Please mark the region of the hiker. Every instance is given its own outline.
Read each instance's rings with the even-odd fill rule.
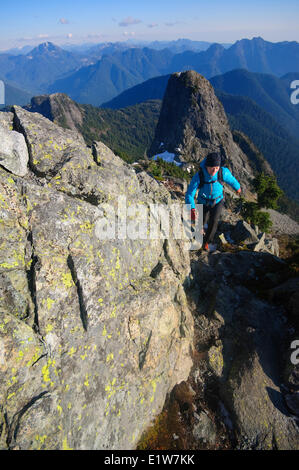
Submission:
[[[203,228],[208,223],[206,232],[203,232],[203,249],[209,252],[209,245],[212,241],[216,232],[219,219],[224,202],[223,187],[224,182],[228,184],[240,195],[241,191],[240,184],[232,174],[228,168],[221,166],[222,158],[220,154],[212,151],[200,164],[200,170],[193,177],[188,187],[185,198],[186,204],[191,204],[191,222],[193,229],[196,220],[195,205],[194,199],[197,191],[199,188],[198,199],[198,204],[203,204]]]

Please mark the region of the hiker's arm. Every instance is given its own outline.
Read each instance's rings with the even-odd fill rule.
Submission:
[[[225,167],[222,169],[223,181],[231,186],[236,192],[240,193],[241,191],[240,183],[237,180],[232,174],[228,168]]]
[[[194,200],[199,184],[199,176],[197,172],[193,177],[188,187],[185,197],[185,203],[191,205],[191,210],[194,209],[195,209],[195,200]]]

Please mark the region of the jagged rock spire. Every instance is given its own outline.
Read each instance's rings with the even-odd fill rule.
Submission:
[[[194,70],[172,74],[168,82],[154,139],[149,152],[150,156],[166,151],[174,153],[180,157],[181,161],[198,163],[212,151],[219,151],[227,160],[238,178],[246,185],[249,176],[252,172],[248,163],[248,159],[238,146],[233,139],[226,114],[222,105],[216,96],[213,88],[209,81]]]

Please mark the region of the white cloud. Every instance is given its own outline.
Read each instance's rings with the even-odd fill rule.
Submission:
[[[149,28],[153,28],[158,26],[158,24],[156,23],[152,23],[147,25],[148,27]]]
[[[125,31],[123,34],[123,36],[128,37],[133,37],[137,34],[135,32],[131,32]]]
[[[119,26],[123,27],[127,27],[128,26],[137,24],[142,22],[142,21],[138,19],[134,19],[134,18],[129,16],[119,23]]]

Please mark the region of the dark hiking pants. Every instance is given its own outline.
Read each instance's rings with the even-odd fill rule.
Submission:
[[[211,243],[215,235],[217,228],[221,212],[223,207],[224,202],[223,198],[219,203],[212,207],[208,205],[203,205],[203,225],[204,225],[208,223],[208,227],[205,234],[203,238],[203,243]]]

